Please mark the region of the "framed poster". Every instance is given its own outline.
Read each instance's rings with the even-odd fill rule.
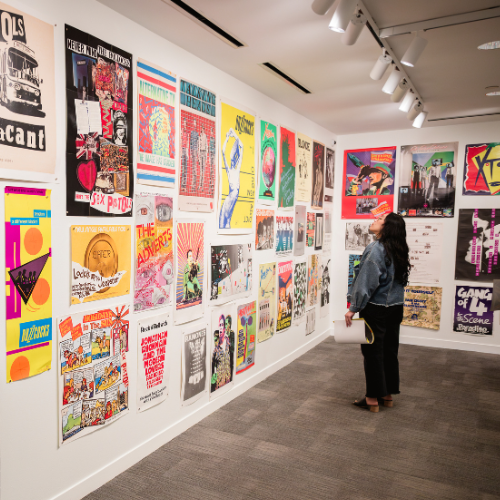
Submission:
[[[268,209],[256,208],[255,249],[258,250],[265,250],[274,249],[274,210]]]
[[[275,332],[276,320],[276,262],[260,264],[259,269],[259,282],[258,305],[258,324],[257,339],[259,343],[272,338]]]
[[[464,178],[463,187],[463,195],[481,195],[488,196],[500,194],[500,142],[494,143],[483,143],[466,145],[465,152]]]
[[[296,174],[295,170],[296,164],[296,137],[294,132],[282,126],[280,128],[280,168],[279,185],[278,208],[284,209],[293,207],[295,195],[295,180]]]
[[[277,142],[278,140],[277,127],[271,123],[260,119],[260,150],[258,198],[259,203],[266,205],[275,205],[276,197],[276,193],[277,175],[276,171],[278,159],[278,147]]]
[[[316,308],[312,308],[307,311],[306,316],[306,336],[309,335],[315,331],[316,321]]]
[[[289,260],[284,262],[278,262],[278,312],[276,332],[280,333],[290,328],[292,320],[293,302],[293,261]]]
[[[323,249],[323,253],[330,254],[332,247],[331,248],[332,235],[332,212],[329,210],[325,210],[324,216]]]
[[[313,142],[313,168],[312,187],[311,208],[316,209],[320,209],[323,207],[324,189],[324,182],[325,178],[324,174],[325,168],[325,149],[324,145],[318,142]]]
[[[327,203],[333,203],[334,185],[335,156],[335,151],[326,147],[326,154],[325,177],[325,188],[324,201]]]
[[[309,202],[311,199],[312,165],[312,156],[313,144],[311,139],[303,134],[297,133],[297,170],[296,193],[296,201],[300,201]]]

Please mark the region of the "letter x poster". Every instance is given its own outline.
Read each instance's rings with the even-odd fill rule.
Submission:
[[[485,196],[496,195],[500,195],[500,143],[487,143],[467,145],[465,151],[464,181],[463,190],[463,195],[481,195]]]
[[[67,104],[66,185],[67,197],[66,208],[68,216],[131,216],[134,178],[132,167],[133,156],[132,133],[133,114],[132,55],[91,35],[65,24],[66,40],[66,96]]]

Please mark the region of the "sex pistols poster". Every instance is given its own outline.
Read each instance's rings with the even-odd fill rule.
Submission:
[[[309,202],[311,198],[311,188],[312,158],[313,144],[311,138],[299,133],[297,135],[297,170],[298,172],[296,186],[296,200],[299,201]]]
[[[399,191],[398,212],[401,216],[416,217],[453,217],[455,208],[456,169],[455,164],[457,158],[458,142],[442,143],[401,146],[401,175]]]
[[[278,263],[278,314],[276,332],[279,333],[291,327],[293,307],[293,261],[288,261]]]
[[[279,187],[278,208],[290,208],[294,206],[296,166],[296,142],[295,133],[282,126],[280,128],[280,164]]]
[[[66,24],[66,87],[67,109],[66,181],[67,199],[67,216],[131,216],[134,178],[132,170],[133,153],[132,136],[133,111],[132,64],[133,55]]]
[[[410,286],[405,288],[404,303],[404,309],[402,325],[439,330],[440,326],[442,288],[438,287]]]
[[[328,203],[333,203],[334,185],[334,179],[335,157],[335,151],[328,148],[326,148],[326,153],[325,176],[325,188],[324,201]]]
[[[252,230],[255,196],[255,117],[253,113],[236,108],[224,102],[221,102],[221,126],[220,137],[221,141],[219,179],[220,177],[218,225],[218,233],[223,234],[252,234]]]
[[[78,313],[57,318],[57,331],[60,373],[58,398],[59,414],[59,445],[71,442],[115,421],[128,411],[129,406],[128,393],[129,384],[126,353],[128,349],[129,321],[124,319],[129,313],[129,306],[121,305],[107,309]]]
[[[455,271],[455,280],[487,282],[491,283],[496,279],[500,279],[500,264],[499,260],[500,246],[500,210],[494,209],[459,209],[459,216]]]
[[[257,208],[256,211],[256,229],[255,250],[265,250],[274,249],[274,210]]]
[[[493,317],[494,313],[491,309],[493,293],[493,288],[489,287],[456,286],[453,331],[475,335],[492,335],[493,329]]]
[[[216,116],[217,118],[216,94],[194,83],[181,79],[180,86],[181,155],[179,195],[179,209],[185,211],[213,212],[215,205],[215,192],[217,157]]]
[[[259,288],[258,299],[259,323],[257,337],[259,343],[272,338],[275,332],[276,316],[276,299],[275,295],[276,283],[276,262],[271,263],[260,264],[259,269]]]
[[[271,123],[261,120],[260,123],[260,154],[259,177],[259,191],[258,198],[259,202],[265,205],[274,205],[276,198],[276,178],[277,180],[276,170],[278,158],[277,147],[277,127]]]
[[[375,218],[371,211],[382,204],[387,205],[387,211],[393,211],[394,201],[394,187],[396,156],[396,147],[349,150],[344,151],[344,171],[342,209],[342,219],[354,219]]]
[[[320,209],[323,207],[324,187],[325,154],[325,148],[323,144],[314,141],[313,146],[313,170],[312,185],[311,208],[316,209]]]
[[[307,295],[307,265],[306,260],[302,262],[296,262],[294,265],[294,286],[293,293],[294,291],[293,304],[293,320],[294,324],[299,324],[303,322],[305,318]]]
[[[176,150],[175,139],[176,126],[175,119],[177,77],[174,74],[143,60],[139,59],[137,63],[138,95],[138,145],[137,178],[138,183],[164,187],[174,187],[175,181]]]
[[[280,215],[276,215],[276,256],[286,256],[292,254],[293,246],[293,215],[286,216]]]
[[[318,284],[319,276],[318,277],[319,269],[319,255],[313,254],[308,256],[308,275],[307,286],[308,290],[307,297],[307,307],[315,306],[318,302],[318,290],[319,282]]]
[[[464,174],[463,195],[500,195],[500,143],[487,143],[467,145],[465,149],[465,159]]]
[[[6,355],[7,383],[33,376],[50,369],[52,357],[52,282],[51,231],[51,203],[49,190],[6,186],[5,191],[5,245],[6,289]]]
[[[0,173],[1,178],[51,181],[55,172],[56,154],[54,32],[54,26],[0,2],[0,48],[2,52],[2,84],[0,88],[0,143],[1,147],[0,160],[1,164]]]
[[[255,365],[256,334],[256,300],[251,302],[239,305],[237,308],[237,316],[238,320],[237,329],[237,343],[236,366],[236,374],[240,374]]]
[[[84,302],[94,301],[128,294],[130,290],[130,280],[131,270],[130,261],[131,235],[130,226],[121,225],[101,226],[81,225],[83,226],[71,226],[72,275],[71,282],[71,304],[77,304]]]
[[[207,393],[207,330],[206,325],[191,326],[190,329],[184,332],[182,338],[182,358],[181,362],[182,366],[181,397],[181,402],[183,406],[187,406],[193,403],[202,397],[202,395]]]
[[[134,311],[142,311],[168,305],[172,302],[172,286],[174,277],[173,254],[173,202],[172,198],[156,194],[141,193],[136,196],[135,209],[135,234],[136,240],[135,261],[135,272]]]

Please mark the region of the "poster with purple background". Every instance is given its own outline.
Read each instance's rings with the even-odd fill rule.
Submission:
[[[473,286],[456,286],[453,330],[457,332],[478,335],[492,335],[493,321],[493,311],[490,311],[491,307],[493,289],[491,287]]]

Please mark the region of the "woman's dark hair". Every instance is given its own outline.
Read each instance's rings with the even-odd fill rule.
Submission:
[[[406,230],[404,218],[395,213],[389,213],[384,220],[384,225],[380,234],[379,240],[384,246],[386,253],[386,259],[390,262],[394,262],[395,272],[395,279],[404,286],[408,284],[411,267],[409,256],[409,249],[406,238]]]

